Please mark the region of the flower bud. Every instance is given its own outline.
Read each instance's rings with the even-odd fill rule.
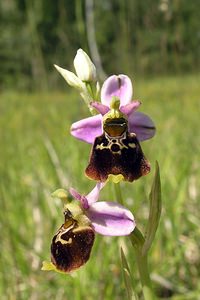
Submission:
[[[74,59],[74,65],[78,78],[86,82],[96,81],[96,68],[87,54],[81,49],[79,49]]]
[[[57,70],[63,77],[67,82],[69,85],[77,89],[82,92],[84,89],[85,91],[85,86],[84,84],[74,73],[60,67],[56,65],[54,65]]]

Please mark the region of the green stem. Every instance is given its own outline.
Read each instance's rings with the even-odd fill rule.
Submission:
[[[141,282],[143,295],[145,300],[156,300],[156,297],[153,291],[150,277],[148,267],[148,258],[147,254],[143,255],[142,252],[142,248],[145,241],[145,239],[141,231],[140,231],[136,226],[134,230],[129,236],[130,240],[135,252],[136,261],[139,273],[140,279]],[[114,186],[115,191],[116,199],[119,203],[123,205],[123,199],[121,191],[120,183],[115,183]]]
[[[117,202],[119,202],[122,206],[123,204],[123,197],[122,196],[120,183],[114,183],[114,186],[115,194]]]
[[[154,293],[152,288],[151,281],[148,268],[148,259],[147,254],[145,255],[142,254],[142,247],[144,243],[145,240],[140,230],[136,227],[133,232],[129,236],[135,252],[136,261],[139,273],[140,279],[142,285],[142,289],[144,297],[145,300],[156,300],[156,297]]]
[[[95,100],[95,99],[94,96],[95,98],[94,94],[93,87],[91,83],[92,82],[85,82],[86,87],[92,99]]]
[[[156,296],[155,296],[152,288],[151,281],[149,274],[148,265],[148,259],[147,255],[144,255],[144,257],[141,253],[141,250],[135,250],[136,260],[140,277],[141,282],[142,286],[142,289],[144,297],[145,300],[155,300],[156,298]]]

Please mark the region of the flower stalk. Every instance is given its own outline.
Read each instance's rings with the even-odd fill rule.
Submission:
[[[149,218],[147,226],[148,230],[147,232],[147,236],[145,237],[136,225],[135,229],[129,236],[130,241],[133,247],[136,261],[138,269],[140,281],[141,282],[143,295],[145,300],[155,300],[157,299],[152,287],[152,284],[149,272],[148,261],[148,252],[153,241],[155,237],[156,230],[159,222],[161,209],[161,196],[160,198],[161,192],[160,184],[159,167],[157,162],[156,165],[156,170],[154,179],[150,195],[150,209]],[[123,203],[123,199],[121,191],[120,182],[115,185],[115,192],[116,198],[119,203]],[[154,209],[155,213],[152,212],[152,209]]]
[[[148,259],[147,255],[142,255],[141,249],[139,250],[135,250],[136,263],[137,263],[140,279],[141,282],[143,295],[145,300],[156,300],[156,297],[152,288],[151,280],[150,278],[148,266]]]
[[[129,236],[131,243],[134,249],[135,257],[138,269],[140,280],[142,286],[142,290],[143,294],[145,300],[154,300],[157,298],[156,297],[152,288],[152,285],[149,273],[148,262],[148,253],[144,255],[142,252],[142,248],[144,244],[145,240],[140,230],[136,227],[135,229]]]
[[[123,199],[121,189],[120,182],[116,183],[114,183],[114,189],[116,198],[118,202],[122,205],[123,205]]]
[[[152,300],[157,299],[153,291],[150,277],[148,267],[148,253],[151,246],[154,240],[155,236],[158,226],[160,218],[161,212],[161,187],[159,170],[159,166],[156,161],[156,169],[151,191],[149,198],[150,200],[150,208],[149,217],[147,225],[146,236],[145,238],[136,226],[135,230],[130,234],[130,239],[132,244],[134,248],[136,260],[140,277],[140,281],[141,281],[144,298],[146,300]]]

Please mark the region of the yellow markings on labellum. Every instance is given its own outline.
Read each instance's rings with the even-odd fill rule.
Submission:
[[[136,147],[135,143],[129,143],[128,146],[133,149],[136,148]]]
[[[74,234],[82,231],[88,229],[89,226],[82,226],[78,225],[77,221],[73,219],[71,220],[74,220],[70,222],[73,224],[69,225],[66,225],[67,222],[63,224],[59,231],[57,232],[55,241],[54,241],[55,243],[59,242],[63,245],[68,244],[72,244],[73,241],[71,237],[67,240],[62,238],[62,236],[71,230]]]
[[[56,238],[54,242],[57,243],[59,242],[64,245],[65,244],[71,244],[72,242],[72,238],[70,238],[67,240],[62,238],[62,236],[71,230],[72,230],[73,233],[73,229],[77,227],[77,221],[73,219],[70,211],[68,210],[67,209],[64,213],[65,217],[65,222],[61,227],[56,234]]]
[[[60,244],[71,244],[72,242],[72,238],[67,239],[69,240],[62,239],[62,235],[68,232],[71,228],[72,227],[68,228],[68,229],[63,231],[63,230],[57,234],[55,241],[55,243],[60,242],[62,243]]]
[[[91,226],[78,226],[78,227],[73,229],[72,231],[73,233],[77,233],[87,229],[89,229],[87,228]]]
[[[64,211],[65,218],[65,222],[58,231],[56,235],[55,243],[60,242],[64,245],[65,244],[70,244],[73,242],[72,238],[70,238],[67,240],[62,238],[62,236],[71,230],[74,234],[82,231],[88,229],[88,227],[90,224],[90,222],[88,218],[84,215],[83,214],[81,210],[81,213],[78,217],[77,215],[75,220],[75,216],[72,216],[71,211],[67,208],[68,209]]]
[[[121,155],[121,150],[124,149],[128,149],[129,147],[133,149],[136,147],[135,143],[129,143],[128,146],[124,144],[123,140],[126,138],[126,133],[125,133],[120,137],[111,138],[108,134],[105,133],[105,138],[107,139],[108,143],[107,145],[104,145],[104,143],[100,143],[102,144],[96,146],[96,150],[98,150],[109,149],[113,154],[117,154]]]
[[[61,235],[59,233],[56,238],[55,243],[60,242],[62,242],[60,243],[64,245],[65,244],[71,244],[72,242],[72,238],[69,238],[69,240],[66,240],[62,239]]]

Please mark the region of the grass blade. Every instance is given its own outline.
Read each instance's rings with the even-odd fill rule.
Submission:
[[[156,160],[156,169],[151,191],[149,196],[150,202],[150,207],[149,216],[146,233],[146,236],[142,251],[143,255],[147,254],[147,253],[150,248],[155,237],[159,222],[161,213],[162,202],[161,201],[161,188],[160,175],[158,162]]]
[[[121,250],[121,256],[122,268],[124,280],[125,285],[127,294],[127,299],[130,300],[138,300],[138,298],[136,294],[134,293],[133,286],[133,281],[128,264],[124,253],[122,247]]]

